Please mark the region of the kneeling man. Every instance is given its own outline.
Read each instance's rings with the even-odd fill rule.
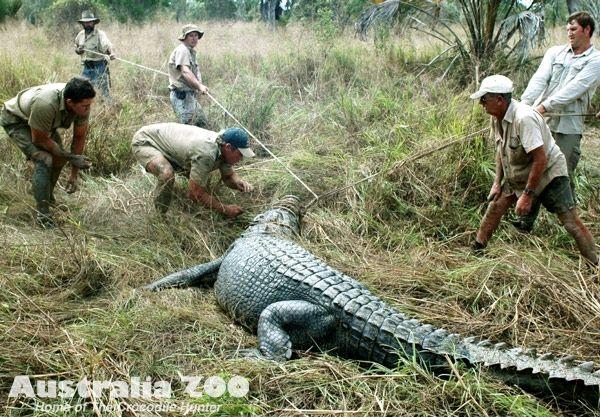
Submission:
[[[509,207],[516,203],[516,214],[521,215],[527,214],[531,209],[533,200],[537,199],[551,212],[557,214],[560,221],[576,242],[581,254],[592,264],[598,265],[598,257],[592,236],[577,214],[569,180],[566,159],[556,144],[544,119],[536,110],[511,98],[514,85],[511,80],[501,75],[494,75],[484,79],[479,90],[469,97],[478,100],[488,114],[493,115],[492,126],[496,143],[496,173],[489,197],[490,202],[477,233],[474,249],[481,252]]]
[[[163,214],[167,211],[170,204],[176,171],[189,177],[189,195],[191,199],[219,212],[228,217],[233,218],[245,211],[239,205],[225,205],[205,191],[210,172],[218,169],[225,184],[230,188],[245,192],[252,192],[253,186],[239,178],[232,167],[244,158],[254,157],[254,153],[248,146],[248,136],[241,128],[229,128],[217,133],[194,126],[175,123],[162,123],[145,126],[136,132],[132,141],[132,149],[136,159],[140,163],[151,173],[157,177],[158,183],[155,192],[155,207]]]
[[[32,190],[37,206],[37,222],[44,227],[52,227],[56,225],[50,214],[50,206],[56,203],[54,196],[54,189],[64,165],[69,162],[72,167],[66,190],[69,194],[77,191],[77,179],[79,169],[91,168],[91,161],[82,155],[85,145],[88,128],[90,110],[96,93],[89,80],[77,76],[66,83],[48,84],[29,88],[20,92],[17,96],[5,102],[0,114],[0,124],[8,135],[11,142],[18,146],[25,156],[35,164],[32,180]],[[67,129],[73,125],[73,136],[70,152],[63,149],[61,136],[58,129]]]

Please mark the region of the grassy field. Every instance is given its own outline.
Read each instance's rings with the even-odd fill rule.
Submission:
[[[131,157],[129,143],[137,128],[153,122],[175,121],[167,95],[167,81],[162,76],[116,61],[111,64],[113,105],[96,104],[86,151],[95,164],[73,196],[57,190],[56,195],[69,209],[56,215],[62,227],[46,231],[35,227],[28,169],[23,157],[0,133],[0,405],[7,416],[78,415],[153,415],[143,411],[108,412],[106,406],[152,404],[151,400],[91,398],[94,407],[83,411],[47,412],[33,401],[10,399],[7,394],[16,375],[65,380],[128,380],[131,376],[172,381],[176,406],[218,404],[221,409],[209,415],[342,416],[557,416],[570,413],[560,405],[533,397],[479,370],[458,368],[450,378],[437,378],[408,360],[394,369],[365,369],[353,362],[314,352],[299,352],[299,359],[283,364],[251,361],[238,356],[235,351],[256,346],[256,338],[228,318],[218,307],[211,289],[140,292],[135,289],[168,273],[218,257],[247,225],[251,219],[284,194],[295,193],[308,202],[312,196],[277,163],[254,147],[261,157],[244,163],[238,172],[256,186],[252,195],[237,195],[214,179],[209,187],[222,201],[241,204],[248,210],[236,220],[228,220],[186,200],[187,181],[180,177],[176,186],[177,197],[165,220],[155,215],[151,195],[155,182]],[[533,235],[519,234],[506,220],[499,228],[484,259],[471,256],[469,249],[482,214],[493,174],[492,148],[485,134],[398,167],[404,159],[486,127],[489,120],[468,96],[475,86],[458,87],[451,76],[438,83],[436,70],[415,76],[439,49],[416,34],[412,40],[391,38],[386,45],[361,42],[348,32],[332,38],[298,25],[272,32],[257,23],[204,23],[205,35],[197,48],[203,77],[211,92],[319,196],[380,171],[381,175],[320,201],[305,215],[300,243],[333,266],[355,277],[399,310],[449,330],[560,354],[571,354],[600,363],[600,289],[597,272],[583,266],[572,241],[553,216],[544,213]],[[70,40],[75,27],[52,33],[14,21],[0,28],[0,99],[6,100],[23,88],[43,83],[65,81],[81,71]],[[142,27],[102,24],[121,58],[164,71],[169,52],[177,45],[178,22],[163,21]],[[581,216],[596,238],[600,239],[600,129],[588,127],[578,179]],[[178,375],[244,377],[251,381],[247,397],[188,398]],[[215,105],[205,98],[201,99],[215,131],[235,124]],[[513,75],[520,94],[536,63]],[[85,401],[77,397],[63,402],[74,406]]]

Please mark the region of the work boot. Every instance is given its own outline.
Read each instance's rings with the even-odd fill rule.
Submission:
[[[41,227],[44,229],[50,229],[56,227],[57,225],[53,218],[49,215],[51,214],[45,214],[39,213],[36,217],[36,223]]]
[[[35,161],[35,167],[32,179],[32,190],[36,203],[39,216],[42,216],[41,223],[47,223],[44,217],[50,217],[50,209],[49,209],[52,192],[51,191],[51,177],[50,168],[41,161]]]
[[[155,195],[154,204],[156,209],[160,214],[165,215],[170,205],[172,198],[172,190],[174,181],[169,181],[163,184],[158,184],[155,190]]]
[[[471,253],[475,256],[480,257],[484,256],[485,252],[486,245],[481,243],[477,241],[476,240],[472,246],[471,251]]]
[[[518,218],[518,219],[511,222],[513,226],[521,232],[524,233],[531,233],[533,229],[533,225],[528,223],[521,218]]]

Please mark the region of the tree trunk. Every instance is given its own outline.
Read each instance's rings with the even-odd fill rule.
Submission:
[[[580,7],[579,2],[578,0],[566,0],[568,10],[569,14],[571,14],[579,10]]]

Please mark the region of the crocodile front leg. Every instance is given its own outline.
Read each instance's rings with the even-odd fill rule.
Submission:
[[[176,272],[145,286],[142,288],[152,291],[157,291],[169,288],[183,288],[191,286],[209,285],[213,285],[217,278],[217,274],[221,264],[223,257],[221,257],[213,261],[195,266],[188,269]]]
[[[274,302],[263,310],[259,317],[257,334],[259,341],[259,351],[267,358],[279,361],[284,361],[290,358],[292,354],[292,345],[303,348],[315,345],[319,339],[323,340],[333,329],[335,320],[333,316],[324,308],[306,301],[298,300]]]

